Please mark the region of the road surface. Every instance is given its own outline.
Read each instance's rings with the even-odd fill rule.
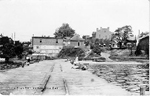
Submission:
[[[73,69],[73,64],[72,66],[70,62],[64,62],[66,61],[61,59],[59,60],[52,60],[42,61],[38,63],[31,64],[30,66],[26,66],[23,68],[18,68],[0,72],[0,76],[4,78],[0,78],[0,93],[3,94],[11,94],[9,93],[16,95],[91,95],[110,96],[134,96],[133,94],[120,87],[109,83],[103,79],[102,79],[91,73],[87,70],[83,71],[79,69]]]

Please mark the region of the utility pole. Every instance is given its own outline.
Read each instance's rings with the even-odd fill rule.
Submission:
[[[12,41],[13,39],[13,32],[11,35]]]
[[[16,35],[14,31],[14,40],[15,42],[15,37]]]

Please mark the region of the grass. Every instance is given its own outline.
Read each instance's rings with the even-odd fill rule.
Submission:
[[[115,61],[132,61],[143,62],[141,63],[146,62],[148,62],[148,58],[145,58],[147,57],[143,54],[139,56],[135,56],[134,52],[136,51],[134,50],[133,49],[133,53],[134,54],[130,55],[131,51],[127,49],[123,50],[118,50],[120,49],[116,50],[117,49],[113,50],[110,52],[110,57],[109,58]]]

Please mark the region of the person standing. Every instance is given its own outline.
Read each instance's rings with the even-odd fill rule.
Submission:
[[[30,63],[30,57],[28,56],[26,57],[27,63],[28,67]]]

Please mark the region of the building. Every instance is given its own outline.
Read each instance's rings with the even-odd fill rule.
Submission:
[[[83,39],[87,39],[91,37],[88,35],[83,35],[82,37]]]
[[[63,39],[62,38],[48,37],[32,37],[32,43],[33,51],[37,53],[41,53],[45,54],[54,55],[58,54],[61,49],[62,49],[63,45]]]
[[[66,46],[69,46],[80,47],[84,46],[84,39],[81,38],[80,35],[76,34],[71,38],[68,38],[64,39],[64,42]]]
[[[138,42],[137,43],[137,47],[135,53],[136,55],[140,55],[142,53],[141,50],[144,50],[146,55],[149,57],[149,34],[146,35],[142,37],[137,40]]]
[[[111,36],[113,33],[109,31],[109,27],[107,28],[102,28],[102,26],[99,30],[97,27],[96,32],[93,32],[92,35],[93,38],[102,39],[109,39],[110,41],[111,37]]]

